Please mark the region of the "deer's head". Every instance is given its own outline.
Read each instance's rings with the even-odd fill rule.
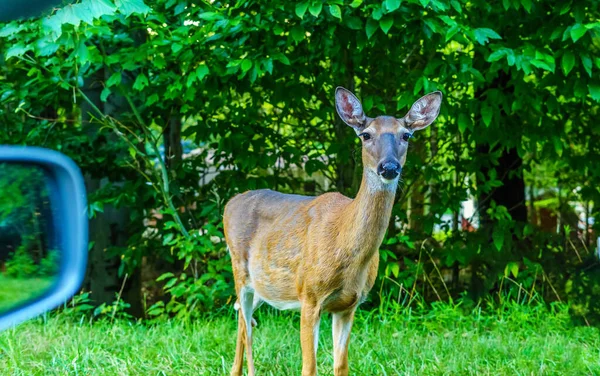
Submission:
[[[400,118],[389,116],[379,116],[375,118],[370,118],[365,115],[361,104],[357,97],[345,88],[337,87],[335,94],[336,110],[343,121],[354,129],[363,142],[362,157],[365,171],[370,175],[379,179],[386,185],[396,184],[406,160],[406,156],[409,140],[415,131],[423,129],[430,125],[438,116],[443,95],[438,91],[428,94],[417,100],[406,115]]]

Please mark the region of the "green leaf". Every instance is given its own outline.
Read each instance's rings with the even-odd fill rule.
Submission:
[[[220,13],[212,12],[206,12],[202,13],[199,13],[197,17],[203,20],[209,21],[213,21],[223,19],[223,17]]]
[[[587,31],[587,30],[584,25],[580,24],[575,24],[575,25],[571,27],[570,33],[571,39],[575,42],[585,35]]]
[[[289,60],[285,55],[281,53],[276,53],[278,54],[273,55],[273,59],[277,60],[286,65],[290,65],[290,61]]]
[[[121,82],[122,76],[120,71],[113,73],[106,82],[106,86],[109,87],[119,85]]]
[[[458,117],[458,127],[461,134],[463,134],[468,127],[470,123],[470,120],[468,116],[464,113],[460,113]]]
[[[304,29],[300,25],[296,25],[291,29],[290,34],[291,35],[293,40],[297,43],[303,40],[305,35]]]
[[[7,24],[2,28],[0,30],[0,37],[4,38],[10,36],[17,34],[24,28],[24,24],[17,24],[16,22],[12,22],[8,24]]]
[[[447,42],[452,39],[453,36],[457,34],[460,30],[460,27],[457,25],[453,25],[446,31],[445,38],[445,42]]]
[[[521,0],[521,3],[527,12],[528,13],[532,12],[531,11],[532,4],[532,0]]]
[[[295,11],[296,15],[300,18],[302,19],[307,10],[309,5],[308,2],[309,1],[306,1],[296,4]]]
[[[142,91],[149,83],[147,77],[142,73],[141,73],[137,75],[137,76],[133,86],[133,89],[140,91]]]
[[[367,21],[366,28],[366,33],[369,40],[377,30],[379,26],[379,23],[375,20],[371,18],[370,17]]]
[[[379,21],[382,17],[383,16],[383,12],[381,8],[382,7],[378,7],[374,9],[371,15],[371,17],[375,20]]]
[[[513,51],[512,50],[508,50],[507,53],[507,61],[509,66],[514,66],[515,64],[516,59]]]
[[[386,16],[379,21],[379,25],[382,31],[386,34],[387,34],[393,25],[394,21],[394,18],[390,16]]]
[[[505,49],[501,49],[499,50],[498,50],[489,55],[487,59],[488,62],[494,62],[499,60],[503,58],[506,54],[506,50]]]
[[[588,84],[588,88],[590,95],[594,101],[600,102],[600,84]]]
[[[519,264],[515,262],[509,262],[506,266],[504,272],[504,276],[508,278],[511,273],[516,279],[518,276],[519,268]]]
[[[582,63],[583,66],[586,71],[591,78],[592,76],[592,61],[589,55],[585,54],[584,54],[580,56]]]
[[[482,119],[486,127],[488,127],[490,126],[493,115],[493,111],[491,107],[487,106],[482,106],[481,111],[481,113]]]
[[[76,16],[83,22],[90,25],[93,24],[94,18],[91,11],[89,1],[83,1],[83,2],[76,4],[73,5],[73,11]]]
[[[574,66],[576,61],[575,58],[574,54],[570,51],[566,51],[563,55],[561,62],[564,75],[567,76]]]
[[[181,44],[177,43],[173,43],[172,45],[171,43],[171,49],[173,53],[176,53],[180,51],[183,47]]]
[[[145,4],[143,0],[115,0],[115,4],[120,12],[126,16],[130,16],[132,14],[142,14],[144,15],[150,12],[151,9]]]
[[[533,65],[538,68],[553,72],[554,70],[555,69],[551,66],[545,61],[537,59],[533,59],[529,62]]]
[[[145,104],[146,106],[150,106],[153,104],[158,102],[159,98],[158,94],[157,93],[153,93],[153,94],[149,96],[146,100]]]
[[[106,101],[108,97],[111,93],[110,89],[108,87],[104,87],[101,93],[100,98],[102,102],[106,102]]]
[[[489,39],[501,39],[501,36],[494,31],[494,30],[487,28],[478,28],[474,30],[474,32],[475,38],[479,44],[483,45],[487,44]]]
[[[362,23],[360,18],[353,16],[349,16],[344,19],[345,23],[348,27],[349,28],[353,30],[361,30],[363,27]]]
[[[332,16],[337,18],[341,20],[342,18],[341,10],[339,6],[337,5],[330,5],[329,8],[329,10]]]
[[[86,0],[85,3],[87,3],[90,11],[90,14],[95,20],[104,16],[115,15],[116,7],[110,1],[106,0]]]
[[[36,54],[39,56],[49,56],[55,53],[61,45],[58,43],[53,42],[51,37],[46,36],[45,38],[38,39],[35,44],[36,50]]]
[[[556,154],[560,157],[562,156],[563,150],[563,145],[561,139],[553,135],[552,140],[555,150]]]
[[[504,243],[504,237],[505,239],[504,231],[502,227],[498,225],[496,225],[493,230],[492,237],[494,245],[498,251],[501,251],[502,247]]]
[[[318,17],[320,14],[322,10],[323,4],[321,1],[322,0],[315,0],[317,1],[313,2],[309,8],[309,12],[315,17]]]
[[[241,64],[241,68],[243,72],[246,72],[251,69],[253,64],[251,60],[247,59],[244,59]]]
[[[201,81],[205,76],[209,74],[209,67],[204,64],[200,64],[196,69],[196,75],[199,81]]]
[[[387,8],[389,12],[392,12],[396,10],[400,7],[401,3],[401,0],[386,0],[385,3]]]
[[[351,4],[350,5],[351,7],[356,8],[360,6],[363,2],[363,0],[353,0]]]
[[[468,70],[473,76],[476,79],[481,82],[484,82],[485,80],[484,76],[476,69],[471,67]]]
[[[390,270],[393,276],[396,278],[398,277],[400,269],[399,268],[399,264],[397,263],[393,263],[388,266],[390,266]]]
[[[273,63],[271,58],[263,60],[264,71],[269,72],[271,75],[273,72]]]
[[[459,1],[457,0],[451,0],[451,6],[460,14],[462,14],[462,9]]]
[[[31,49],[31,46],[26,46],[22,43],[18,43],[13,45],[7,49],[5,55],[5,59],[16,56],[20,56],[24,54],[26,52]]]

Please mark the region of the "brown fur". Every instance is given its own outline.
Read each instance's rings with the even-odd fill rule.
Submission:
[[[379,258],[378,251],[390,219],[397,181],[384,184],[376,172],[377,166],[383,158],[392,158],[404,164],[407,144],[401,141],[402,133],[411,131],[404,118],[381,117],[370,119],[365,117],[357,131],[370,133],[373,142],[364,141],[362,155],[364,169],[361,187],[354,200],[337,193],[328,193],[315,197],[283,194],[269,190],[250,191],[236,196],[229,201],[224,212],[224,230],[232,261],[238,304],[243,305],[243,299],[254,299],[253,311],[260,303],[257,297],[274,305],[299,301],[301,308],[301,340],[303,359],[302,375],[316,375],[315,331],[323,311],[334,313],[334,375],[348,375],[348,338],[356,307],[364,300],[373,286],[377,274]],[[249,375],[254,375],[251,346],[252,334],[248,335],[243,309],[240,309],[236,355],[232,375],[242,375],[243,348],[247,351]],[[342,102],[343,111],[351,113],[353,108]],[[383,137],[384,133],[393,137]]]

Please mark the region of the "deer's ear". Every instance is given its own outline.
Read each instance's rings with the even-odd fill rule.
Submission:
[[[337,112],[342,120],[348,125],[352,127],[357,131],[364,129],[368,118],[365,115],[361,104],[357,97],[348,90],[342,87],[337,87],[335,93],[335,103]]]
[[[421,98],[414,103],[408,113],[404,118],[408,127],[414,130],[420,130],[425,128],[431,124],[436,119],[439,114],[442,100],[442,92],[437,91],[426,95]]]

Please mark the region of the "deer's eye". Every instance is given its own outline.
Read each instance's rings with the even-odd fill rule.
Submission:
[[[413,134],[411,133],[404,133],[402,137],[404,141],[408,141],[411,137],[412,139]]]
[[[359,134],[359,138],[360,137],[365,141],[369,140],[370,138],[371,140],[371,136],[370,134],[365,132],[366,133],[363,133]]]

